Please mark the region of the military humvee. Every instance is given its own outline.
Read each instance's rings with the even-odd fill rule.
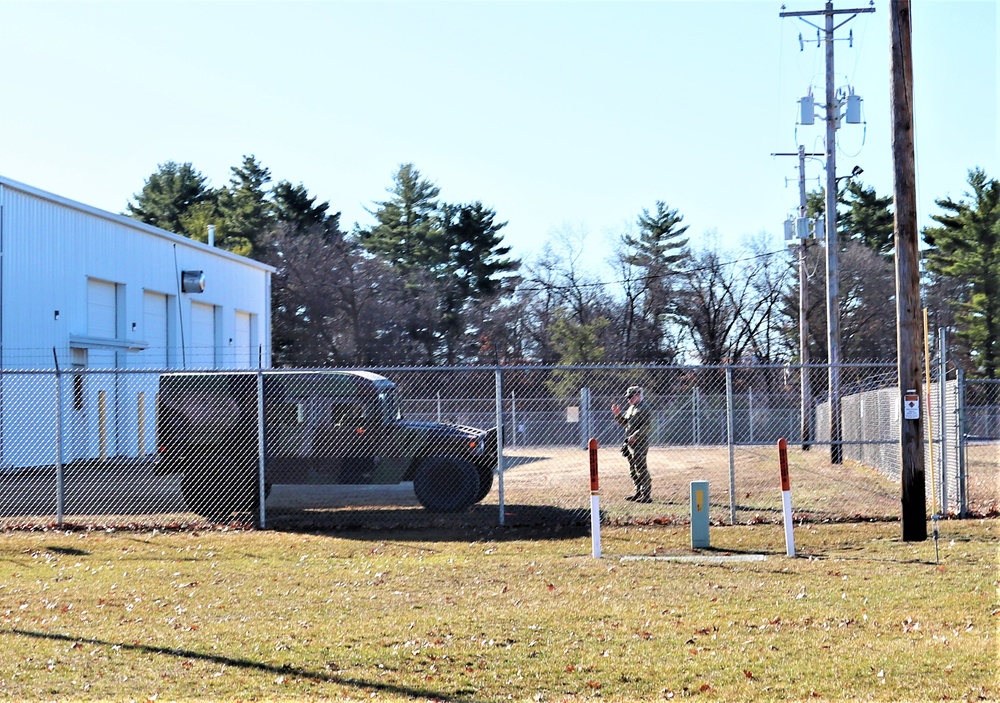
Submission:
[[[451,424],[403,420],[395,383],[377,374],[358,371],[284,371],[261,374],[262,400],[258,402],[258,376],[255,372],[171,373],[161,375],[158,408],[158,474],[181,474],[184,499],[193,511],[213,519],[224,519],[236,512],[255,512],[260,497],[259,456],[263,456],[265,498],[272,484],[395,484],[411,481],[417,498],[429,511],[458,512],[482,500],[492,488],[496,456],[496,431]],[[258,431],[258,412],[263,411],[263,434]]]

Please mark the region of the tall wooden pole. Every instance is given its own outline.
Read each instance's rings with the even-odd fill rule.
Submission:
[[[796,153],[776,152],[771,156],[798,156],[798,177],[799,197],[798,220],[794,234],[799,238],[798,254],[799,290],[799,347],[800,351],[799,362],[801,366],[800,377],[800,410],[802,450],[807,451],[811,448],[812,430],[811,424],[812,396],[809,363],[809,327],[807,313],[809,300],[808,282],[807,248],[809,239],[801,237],[802,233],[798,228],[800,224],[807,216],[807,197],[805,181],[805,157],[823,157],[826,153],[805,152],[805,147],[800,144]]]
[[[807,312],[809,303],[808,288],[808,238],[802,238],[800,242],[798,254],[799,272],[799,307],[800,379],[800,408],[802,451],[810,450],[812,397],[809,361],[809,329]],[[798,149],[799,171],[799,218],[807,218],[807,198],[805,186],[805,163],[806,153],[803,146],[799,145]]]
[[[923,397],[921,385],[921,348],[918,232],[917,228],[913,128],[911,28],[910,0],[892,0],[890,4],[892,146],[894,170],[894,225],[897,321],[898,380],[900,393],[901,507],[902,536],[904,541],[922,541],[927,539],[926,493],[923,442],[923,415],[931,410],[919,407],[919,399]]]
[[[844,25],[858,14],[874,12],[875,7],[834,10],[832,0],[826,0],[824,9],[816,11],[780,12],[779,17],[798,17],[823,33],[825,39],[826,75],[825,119],[826,123],[826,176],[825,225],[827,299],[826,303],[829,376],[830,426],[830,462],[840,465],[843,461],[841,392],[840,387],[840,350],[841,344],[839,284],[839,246],[837,224],[836,131],[839,125],[841,102],[837,95],[834,83],[834,34],[836,29]],[[820,27],[804,19],[805,17],[824,15],[824,26]],[[835,15],[850,14],[849,19],[835,25]]]
[[[832,0],[826,2],[825,19],[826,78],[826,180],[825,199],[827,308],[828,373],[830,416],[830,463],[843,464],[842,430],[842,406],[840,386],[841,370],[840,348],[841,350],[839,246],[837,227],[836,131],[838,127],[840,105],[834,83],[834,13]]]

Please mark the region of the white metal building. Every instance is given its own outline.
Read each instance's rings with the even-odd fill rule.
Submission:
[[[151,454],[155,448],[155,396],[159,370],[268,367],[271,349],[270,307],[272,267],[145,224],[0,177],[0,469],[46,465],[77,459]],[[50,370],[44,376],[25,372],[39,369]]]

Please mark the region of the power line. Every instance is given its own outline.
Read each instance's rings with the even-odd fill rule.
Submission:
[[[693,273],[710,270],[715,268],[735,265],[786,253],[786,250],[782,249],[758,254],[720,263],[714,266],[698,266],[684,269],[680,271],[673,270],[666,273],[643,276],[638,276],[634,279],[616,279],[612,281],[583,282],[575,285],[546,285],[542,284],[516,287],[518,292],[534,292],[566,290],[575,290],[587,288],[596,288],[615,285],[622,285],[641,280],[655,280],[684,273]]]

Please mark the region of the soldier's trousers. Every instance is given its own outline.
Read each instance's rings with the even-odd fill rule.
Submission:
[[[651,495],[651,478],[648,470],[647,463],[648,443],[643,443],[630,446],[629,468],[631,478],[635,486],[637,496],[648,499]]]

